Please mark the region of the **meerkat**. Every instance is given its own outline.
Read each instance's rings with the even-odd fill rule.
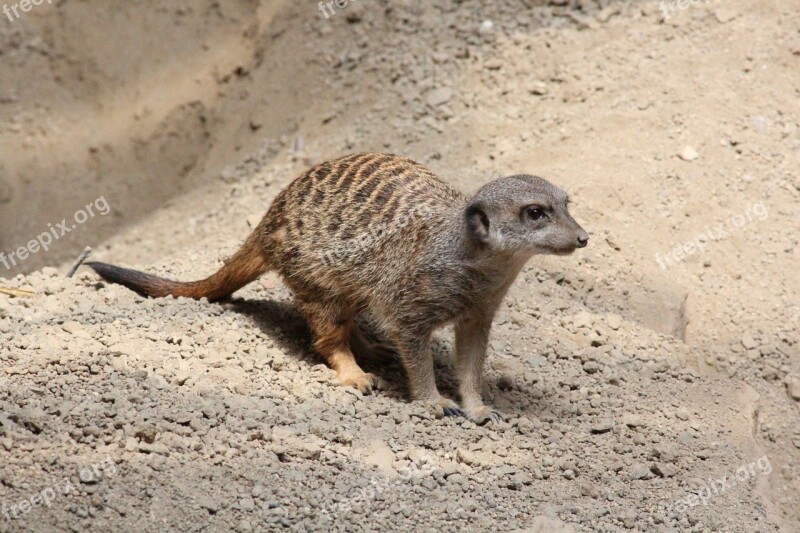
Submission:
[[[468,417],[480,424],[503,417],[482,402],[482,378],[492,320],[508,289],[528,259],[537,254],[567,255],[587,245],[589,236],[568,212],[568,194],[542,178],[530,175],[513,175],[487,183],[470,199],[435,176],[428,168],[405,157],[379,153],[363,153],[321,163],[298,177],[280,193],[242,247],[216,273],[201,281],[179,282],[103,263],[87,263],[106,281],[123,285],[148,297],[180,296],[219,302],[268,271],[276,270],[292,293],[314,336],[314,348],[336,373],[340,382],[369,394],[382,380],[358,366],[352,349],[371,348],[353,323],[358,314],[369,311],[392,342],[407,373],[412,399],[434,404],[443,415]],[[455,367],[459,384],[460,404],[440,394],[435,380],[431,341],[433,330],[452,323],[455,330]]]

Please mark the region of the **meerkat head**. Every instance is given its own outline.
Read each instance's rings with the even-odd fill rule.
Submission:
[[[540,254],[567,255],[588,244],[589,234],[573,219],[568,210],[569,199],[567,193],[540,177],[525,175],[516,175],[495,180],[482,187],[470,201],[465,211],[466,225],[469,237],[480,246],[500,252],[531,255]]]

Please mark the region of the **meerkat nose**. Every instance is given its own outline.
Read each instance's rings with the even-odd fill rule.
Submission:
[[[589,240],[589,236],[583,229],[579,229],[577,237],[577,241],[578,247],[582,248],[586,246],[587,246]]]

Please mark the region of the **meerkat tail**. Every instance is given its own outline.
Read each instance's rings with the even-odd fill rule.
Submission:
[[[261,250],[257,237],[253,233],[245,243],[225,264],[221,269],[206,279],[190,282],[178,282],[153,275],[104,263],[94,262],[85,263],[106,281],[125,286],[141,295],[150,297],[181,296],[196,299],[206,297],[210,301],[217,301],[227,297],[239,289],[257,279],[269,269],[268,264]]]

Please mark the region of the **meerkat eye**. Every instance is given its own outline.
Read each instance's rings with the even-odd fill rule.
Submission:
[[[530,206],[525,209],[525,213],[527,217],[533,220],[539,220],[547,216],[544,210],[538,207]]]

